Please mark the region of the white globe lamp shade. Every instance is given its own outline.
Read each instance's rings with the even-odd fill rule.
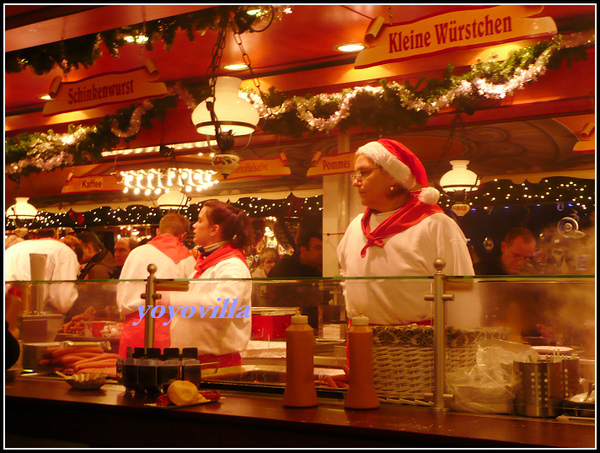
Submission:
[[[162,195],[158,198],[157,203],[160,209],[169,210],[177,210],[186,207],[188,203],[188,196],[181,192],[172,190]]]
[[[28,197],[16,197],[15,204],[9,207],[6,212],[6,215],[9,219],[16,220],[33,221],[37,214],[37,209],[32,205],[28,203]]]
[[[253,133],[259,121],[259,115],[257,110],[248,102],[239,96],[239,92],[241,84],[241,79],[233,77],[219,77],[216,79],[214,100],[214,109],[222,134],[231,131],[234,136],[248,135]],[[192,114],[192,121],[198,133],[209,136],[216,136],[215,127],[205,101],[203,101],[197,106]]]
[[[459,191],[470,192],[476,190],[479,185],[479,179],[477,174],[467,168],[469,161],[467,160],[454,160],[449,162],[452,166],[452,169],[443,175],[440,181],[440,185],[446,193],[453,193]]]

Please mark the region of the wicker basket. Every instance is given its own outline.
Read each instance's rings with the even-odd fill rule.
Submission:
[[[425,397],[425,393],[433,393],[434,358],[433,343],[433,327],[413,324],[405,326],[373,326],[374,348],[374,383],[377,394],[382,401],[416,405],[432,405]],[[445,371],[449,372],[464,367],[471,367],[476,364],[477,344],[485,339],[502,337],[501,332],[497,330],[479,329],[462,329],[446,328],[446,351]]]

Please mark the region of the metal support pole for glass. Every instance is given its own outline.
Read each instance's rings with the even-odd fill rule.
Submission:
[[[144,309],[147,314],[145,320],[144,345],[144,350],[146,353],[148,349],[154,347],[154,319],[148,311],[150,307],[154,305],[155,300],[159,299],[163,296],[155,293],[155,283],[156,279],[155,274],[157,270],[157,266],[154,264],[149,264],[147,268],[150,275],[147,279],[145,294],[141,294],[141,298],[146,300]]]
[[[146,292],[140,296],[145,300],[145,305],[144,309],[147,314],[145,318],[144,347],[145,353],[150,348],[154,348],[154,318],[149,311],[150,307],[154,306],[156,300],[161,299],[162,295],[155,292],[160,291],[187,291],[189,288],[189,281],[176,282],[171,279],[156,279],[155,274],[157,271],[157,266],[154,264],[149,264],[147,269],[150,274],[146,281]]]
[[[446,340],[445,317],[445,302],[454,299],[453,294],[444,294],[444,282],[445,276],[442,271],[446,264],[443,259],[437,258],[434,262],[434,266],[436,270],[433,277],[433,294],[425,296],[425,300],[429,301],[433,301],[433,306],[434,314],[433,318],[434,334],[434,390],[433,395],[434,403],[433,410],[441,412],[446,410],[444,406],[445,374],[445,346]]]

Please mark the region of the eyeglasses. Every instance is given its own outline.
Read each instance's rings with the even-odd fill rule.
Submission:
[[[374,167],[376,168],[358,170],[350,174],[350,179],[354,182],[358,181],[359,182],[366,178],[367,177],[374,171],[379,167]]]

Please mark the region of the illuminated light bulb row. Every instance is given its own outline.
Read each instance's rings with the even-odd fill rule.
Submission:
[[[125,187],[122,192],[127,193],[131,191],[135,195],[143,194],[147,196],[152,194],[157,195],[168,192],[172,189],[178,190],[179,189],[187,193],[194,191],[199,192],[212,186],[219,182],[216,180],[212,180],[212,176],[218,173],[212,170],[166,168],[168,169],[130,170],[120,172]]]

